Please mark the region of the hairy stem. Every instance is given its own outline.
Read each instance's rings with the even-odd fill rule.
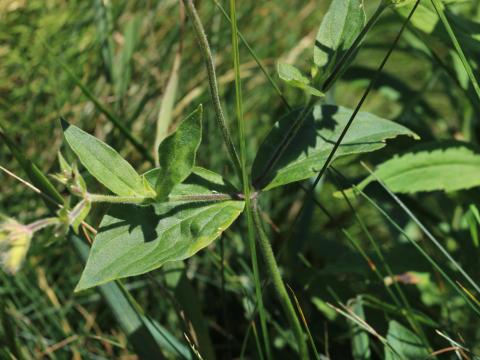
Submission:
[[[50,217],[42,219],[41,219],[27,225],[27,227],[30,231],[35,232],[52,225],[56,225],[60,222],[59,221],[57,217]]]
[[[217,123],[222,133],[224,141],[233,164],[238,176],[241,176],[241,168],[239,159],[229,131],[225,119],[221,105],[212,54],[210,48],[204,29],[192,0],[183,0],[188,14],[191,20],[207,70],[210,92],[216,116]]]
[[[213,194],[201,194],[183,195],[169,196],[168,202],[199,202],[201,201],[206,202],[219,201],[234,200],[238,200],[242,198],[242,196],[238,194],[211,193]],[[152,203],[153,199],[149,197],[131,196],[117,196],[113,195],[93,194],[88,194],[88,199],[92,202],[120,203],[127,204],[147,204]]]
[[[301,359],[308,359],[309,357],[304,334],[293,305],[287,291],[279,270],[273,251],[268,238],[264,231],[261,221],[256,200],[255,199],[252,207],[254,223],[258,233],[260,246],[264,257],[265,263],[270,274],[275,289],[289,323],[294,333],[297,342],[299,354]]]

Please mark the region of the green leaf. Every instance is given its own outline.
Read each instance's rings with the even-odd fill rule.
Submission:
[[[352,333],[351,343],[352,345],[352,355],[355,360],[366,360],[371,358],[371,353],[368,333],[363,329],[355,322],[350,322],[350,325]],[[357,297],[353,302],[351,306],[354,313],[361,319],[365,320],[365,316],[363,306],[363,300],[361,296],[357,296]]]
[[[430,150],[408,153],[401,156],[396,156],[389,160],[379,165],[374,172],[375,176],[371,175],[356,186],[362,191],[370,182],[375,181],[375,177],[383,181],[390,190],[397,193],[412,193],[424,191],[429,191],[442,190],[448,192],[472,188],[480,185],[480,154],[476,153],[472,150],[463,145],[458,144],[449,147],[439,146]]]
[[[283,63],[278,63],[277,67],[277,71],[280,78],[284,81],[298,87],[309,84],[310,80],[305,76],[302,73],[299,69],[292,65]]]
[[[179,82],[179,73],[181,62],[181,48],[180,46],[176,53],[170,74],[160,105],[160,109],[157,120],[156,129],[155,144],[154,142],[155,149],[158,149],[161,142],[168,134],[168,130],[173,120],[173,109],[175,104],[175,100]],[[155,155],[156,166],[159,166],[158,151]]]
[[[203,109],[201,104],[197,109],[186,118],[178,127],[176,131],[163,140],[158,149],[159,156],[160,170],[155,186],[157,194],[157,200],[165,200],[175,186],[185,180],[191,172],[195,162],[196,152],[200,144],[202,135],[202,119]]]
[[[396,321],[390,321],[387,336],[387,341],[390,346],[391,347],[385,346],[385,360],[414,360],[425,359],[429,357],[429,352],[417,335]]]
[[[425,2],[419,4],[416,9],[414,14],[411,19],[411,25],[420,30],[428,34],[433,33],[438,23],[439,19],[434,9],[429,2]],[[415,4],[415,1],[404,1],[399,4],[397,11],[402,17],[406,18],[412,9]]]
[[[299,69],[292,65],[282,63],[278,63],[277,70],[280,78],[288,84],[293,87],[299,88],[304,90],[314,96],[323,97],[324,95],[323,93],[312,86],[310,86],[310,82],[309,78],[303,75]]]
[[[326,70],[331,67],[340,59],[344,52],[350,48],[354,41],[365,25],[366,17],[363,6],[363,0],[333,0],[326,14],[323,19],[316,37],[314,52],[314,62],[317,66]]]
[[[134,350],[140,355],[142,359],[160,359],[164,358],[160,349],[166,347],[161,344],[157,345],[155,338],[157,338],[155,329],[145,327],[142,322],[138,320],[140,316],[138,308],[128,303],[129,298],[127,290],[120,291],[118,283],[110,283],[99,287],[100,292],[104,298],[115,319],[126,334]],[[8,145],[13,155],[18,161],[27,174],[32,183],[59,204],[63,203],[63,199],[45,174],[15,146],[15,145],[6,134],[0,131],[0,136]],[[86,243],[86,239],[82,239],[70,231],[67,236],[69,240],[73,243],[76,251],[83,263],[86,259],[88,250]],[[57,209],[57,205],[43,198],[47,207],[53,212]]]
[[[115,279],[142,274],[158,268],[167,262],[186,259],[208,245],[233,223],[243,210],[245,202],[229,200],[214,202],[164,202],[146,206],[137,206],[121,204],[113,205],[102,220],[85,269],[75,291],[83,290]],[[236,192],[234,188],[223,180],[221,176],[204,169],[194,168],[193,172],[185,182],[177,185],[172,191],[172,195],[207,195],[218,192]],[[145,174],[145,179],[154,182],[162,169],[155,169]]]
[[[75,126],[69,124],[62,119],[62,125],[65,138],[72,149],[79,158],[81,162],[89,172],[93,176],[106,187],[114,193],[121,196],[150,196],[153,195],[145,190],[142,179],[128,162],[121,157],[113,148],[98,139]]]
[[[323,165],[352,114],[352,109],[331,105],[318,105],[305,120],[298,132],[286,149],[283,156],[276,164],[269,178],[264,181],[267,185],[262,188],[266,190],[282,185],[309,178],[316,174]],[[399,135],[409,135],[415,137],[417,136],[408,129],[398,124],[366,112],[359,112],[335,154],[334,159],[343,156],[351,154],[370,152],[384,147],[386,139],[393,138]],[[254,179],[258,178],[262,173],[272,154],[280,143],[293,122],[300,114],[302,110],[295,110],[279,120],[261,145],[253,165],[252,174]]]
[[[85,220],[89,213],[91,209],[91,202],[84,199],[83,199],[73,208],[69,215],[71,220],[70,219],[70,223],[75,233],[79,233],[79,227],[84,220]]]

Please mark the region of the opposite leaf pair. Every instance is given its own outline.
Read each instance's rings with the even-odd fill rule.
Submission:
[[[63,122],[65,138],[84,166],[94,177],[118,196],[86,194],[91,201],[104,201],[113,203],[101,223],[84,271],[76,290],[81,290],[123,277],[141,274],[158,268],[166,262],[186,259],[208,245],[220,235],[223,230],[230,226],[243,210],[244,202],[235,200],[236,189],[216,174],[202,168],[194,167],[196,152],[201,141],[202,131],[202,107],[200,106],[185,119],[171,135],[164,139],[159,148],[160,167],[140,175],[111,147],[76,127]]]

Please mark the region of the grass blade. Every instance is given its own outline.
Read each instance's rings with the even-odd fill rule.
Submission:
[[[143,315],[133,306],[118,282],[115,282],[99,287],[100,292],[107,302],[116,319],[129,338],[136,352],[144,358],[149,359],[159,359],[163,358],[161,350],[162,342],[157,342],[157,339],[171,338],[173,336],[160,333],[158,330],[152,327],[147,327],[143,319]],[[48,196],[54,199],[58,199],[59,203],[63,203],[63,199],[48,178],[38,168],[34,163],[27,159],[9,138],[2,131],[0,133],[12,150],[12,153],[27,174],[31,182],[40,189]],[[68,237],[81,257],[85,262],[87,246],[84,241],[70,231]],[[46,204],[51,211],[55,211],[59,206],[47,202]]]
[[[154,159],[143,144],[132,133],[113,112],[104,106],[98,99],[87,87],[68,65],[59,59],[54,57],[55,62],[65,71],[88,99],[93,102],[98,111],[104,115],[132,144],[150,163],[154,164]],[[53,57],[52,51],[45,43],[45,46]]]
[[[438,0],[431,0],[432,3],[449,36],[459,57],[460,57],[462,64],[471,82],[477,96],[480,101],[480,87],[471,67],[454,32],[446,15],[445,6]]]
[[[389,195],[402,209],[417,225],[421,230],[440,251],[450,262],[453,266],[471,285],[477,292],[480,295],[480,288],[461,266],[448,252],[432,234],[414,214],[410,210],[385,184],[385,183],[378,178],[371,169],[369,169],[364,163],[363,165],[375,179]]]

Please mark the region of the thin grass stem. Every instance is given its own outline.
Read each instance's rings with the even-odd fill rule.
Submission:
[[[432,3],[449,36],[459,57],[466,72],[471,82],[477,96],[480,101],[480,87],[478,83],[477,79],[474,74],[471,66],[465,55],[459,42],[447,18],[445,9],[443,4],[438,0],[431,0]]]
[[[414,246],[417,250],[432,266],[449,284],[465,301],[470,308],[478,315],[480,316],[480,307],[477,308],[471,301],[469,297],[463,292],[451,278],[431,256],[416,242],[409,237],[405,232],[400,225],[397,224],[385,210],[381,207],[369,196],[363,191],[356,186],[352,185],[355,191],[368,201],[379,213],[383,215],[388,222],[408,241]],[[333,167],[330,168],[336,172],[339,176],[344,177]]]
[[[249,243],[255,284],[255,288],[259,312],[261,329],[264,343],[265,351],[267,359],[272,359],[271,355],[270,340],[268,332],[265,309],[263,303],[256,250],[255,239],[255,232],[254,221],[252,216],[250,195],[251,191],[249,179],[247,171],[246,160],[246,149],[245,126],[243,116],[243,102],[240,71],[240,64],[237,32],[237,26],[235,0],[230,0],[231,36],[231,40],[233,52],[233,63],[235,75],[235,110],[236,114],[240,145],[240,157],[241,179],[245,201]]]

